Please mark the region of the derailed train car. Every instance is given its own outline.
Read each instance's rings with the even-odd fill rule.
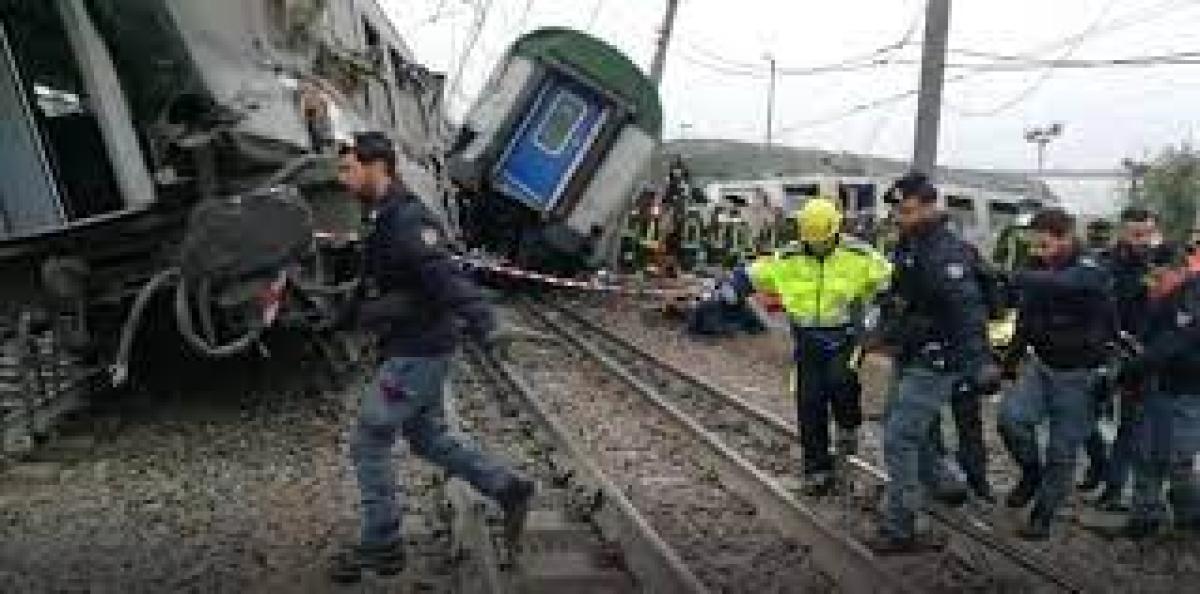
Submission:
[[[613,47],[584,33],[562,28],[546,28],[529,33],[516,41],[494,71],[468,114],[448,156],[450,176],[461,189],[459,205],[462,229],[469,245],[504,255],[528,266],[567,272],[598,263],[621,232],[621,218],[629,208],[640,171],[648,164],[660,141],[662,114],[656,87],[629,58]]]
[[[161,304],[168,303],[183,339],[201,354],[220,357],[254,349],[267,326],[283,323],[307,324],[328,314],[331,301],[347,288],[325,260],[347,255],[337,241],[356,232],[362,214],[333,189],[332,143],[360,129],[391,130],[404,156],[400,165],[408,185],[439,208],[442,120],[438,117],[442,78],[418,66],[374,1],[267,0],[0,0],[0,234],[0,453],[23,449],[63,411],[76,405],[89,382],[121,383],[128,377],[130,353],[146,316],[167,314]]]

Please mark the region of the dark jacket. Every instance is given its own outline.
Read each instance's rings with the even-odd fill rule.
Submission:
[[[358,313],[360,325],[378,335],[384,357],[428,357],[450,354],[456,346],[459,321],[469,336],[482,341],[494,330],[496,323],[491,310],[480,291],[450,257],[442,228],[423,203],[416,197],[395,185],[380,204],[371,232],[367,238],[364,253],[363,282],[360,288]]]
[[[1179,289],[1150,305],[1144,336],[1144,353],[1130,363],[1142,374],[1149,374],[1156,379],[1161,390],[1171,394],[1200,395],[1200,274],[1193,274]]]
[[[1113,277],[1120,329],[1135,337],[1141,337],[1145,330],[1148,304],[1147,289],[1147,278],[1153,260],[1169,253],[1176,248],[1169,244],[1139,250],[1125,244],[1118,244],[1103,255],[1102,262],[1110,271]]]
[[[1018,319],[1013,349],[1031,347],[1037,356],[1051,368],[1076,369],[1101,366],[1107,359],[1117,332],[1117,309],[1111,274],[1093,258],[1076,254],[1063,267],[1034,269],[1016,273],[1012,279],[1018,294]]]
[[[918,364],[971,374],[975,374],[989,358],[986,331],[987,312],[980,282],[980,263],[973,248],[955,235],[944,225],[938,224],[901,240],[892,255],[896,270],[893,287],[884,300],[884,339],[898,349],[900,361],[905,364]]]

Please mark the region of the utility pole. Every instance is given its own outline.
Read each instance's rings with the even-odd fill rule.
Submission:
[[[668,49],[676,17],[678,10],[679,0],[668,0],[666,12],[659,36],[656,52],[653,59],[650,75],[651,80],[657,85],[661,85],[666,56]]]
[[[666,58],[680,0],[667,0],[667,8],[660,31],[650,70],[650,78],[656,86],[661,86]],[[632,205],[627,203],[624,213],[619,216],[615,222],[619,227],[619,232],[615,234],[616,240],[608,249],[607,258],[610,269],[615,271],[619,269],[621,253],[621,239],[624,235],[624,231],[628,228]],[[657,160],[661,158],[661,151],[657,149],[653,158]]]
[[[768,94],[767,111],[766,142],[766,146],[768,150],[771,148],[773,140],[774,108],[775,106],[776,81],[776,61],[774,56],[768,54],[765,58],[769,61],[770,69],[770,77]]]
[[[1136,203],[1139,199],[1139,181],[1150,171],[1150,164],[1143,162],[1127,158],[1122,160],[1122,166],[1130,173],[1130,179],[1129,194],[1128,198],[1131,205]]]
[[[950,0],[928,0],[925,21],[925,30],[917,114],[913,169],[933,178],[937,163],[938,141],[950,18]]]

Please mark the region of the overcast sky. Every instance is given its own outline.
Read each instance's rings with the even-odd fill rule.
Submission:
[[[662,88],[667,137],[722,138],[763,141],[766,127],[767,54],[775,55],[780,69],[801,69],[841,62],[901,41],[915,23],[911,46],[886,55],[894,60],[918,60],[925,0],[682,0]],[[950,165],[992,168],[1034,168],[1036,152],[1022,139],[1026,127],[1064,121],[1066,133],[1049,148],[1047,166],[1063,168],[1117,168],[1122,157],[1145,157],[1200,130],[1200,64],[1134,68],[978,73],[947,85],[939,162]],[[953,50],[1030,55],[1047,59],[1108,59],[1200,51],[1200,0],[954,0],[950,43]],[[862,71],[779,77],[776,124],[778,141],[791,145],[907,158],[911,157],[915,96],[837,118],[859,106],[916,88],[918,69],[916,65],[890,65]],[[666,0],[494,0],[478,43],[466,57],[456,114],[467,105],[504,50],[521,32],[550,24],[588,30],[622,49],[647,71]],[[431,68],[455,73],[482,0],[381,0],[419,59]],[[960,64],[981,60],[957,53],[949,61]]]

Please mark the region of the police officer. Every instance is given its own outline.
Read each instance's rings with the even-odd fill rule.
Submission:
[[[1001,229],[993,253],[993,263],[1000,269],[1009,273],[1023,269],[1027,266],[1029,257],[1030,239],[1030,224],[1034,215],[1040,207],[1037,200],[1022,200],[1018,205],[1018,212],[1013,223]]]
[[[1144,416],[1138,428],[1139,453],[1135,462],[1132,514],[1125,528],[1125,534],[1138,539],[1156,533],[1167,519],[1167,507],[1162,488],[1164,480],[1170,483],[1170,500],[1176,529],[1200,535],[1200,476],[1196,461],[1200,459],[1200,273],[1190,270],[1182,253],[1177,253],[1155,270],[1149,296],[1148,322],[1144,328],[1142,352],[1122,367],[1120,379],[1130,382],[1146,383],[1149,387],[1144,406]]]
[[[1135,341],[1140,340],[1146,319],[1148,287],[1147,281],[1154,255],[1170,249],[1163,240],[1157,217],[1153,212],[1141,207],[1130,207],[1121,212],[1118,241],[1104,260],[1113,277],[1117,302],[1119,330],[1127,337]],[[1123,494],[1130,475],[1134,444],[1134,430],[1140,414],[1140,401],[1144,386],[1137,383],[1118,383],[1117,390],[1120,396],[1117,434],[1111,446],[1107,463],[1103,473],[1105,486],[1096,504],[1102,509],[1114,511],[1124,510]]]
[[[854,361],[859,344],[860,328],[868,303],[887,285],[892,267],[883,256],[868,245],[841,235],[841,214],[833,201],[819,196],[806,202],[798,216],[799,248],[792,254],[759,258],[749,269],[749,278],[754,290],[778,294],[790,319],[795,345],[797,406],[803,459],[804,491],[812,496],[828,494],[835,485],[834,460],[830,450],[829,420],[831,407],[838,429],[838,447],[842,454],[853,454],[857,447],[857,433],[862,420],[859,384]]]
[[[931,430],[940,410],[964,382],[986,392],[999,382],[999,369],[991,362],[986,335],[986,310],[972,248],[949,230],[945,215],[938,210],[938,193],[923,174],[912,174],[898,181],[893,190],[899,194],[896,212],[902,238],[895,252],[896,275],[893,289],[885,301],[884,341],[896,354],[897,371],[885,413],[884,456],[889,480],[885,493],[885,507],[878,537],[870,545],[879,554],[915,552],[930,544],[916,537],[914,517],[922,502],[922,485],[935,486],[938,481],[938,458]]]
[[[504,512],[506,530],[511,538],[520,533],[535,488],[533,483],[449,433],[443,415],[444,385],[456,344],[456,323],[461,323],[469,337],[494,348],[516,335],[498,330],[494,316],[479,290],[463,277],[450,258],[442,229],[420,199],[407,191],[396,175],[394,145],[381,133],[357,134],[354,144],[339,151],[338,180],[359,200],[375,212],[373,227],[365,241],[361,288],[348,315],[361,327],[375,332],[384,361],[372,386],[363,395],[350,449],[359,485],[363,513],[360,542],[334,558],[330,576],[337,582],[356,582],[365,568],[387,576],[402,571],[405,561],[401,537],[402,508],[399,504],[391,451],[399,436],[405,438],[412,451],[462,478],[498,502]]]
[[[1006,393],[997,415],[1001,437],[1021,471],[1021,479],[1007,498],[1008,506],[1021,509],[1037,496],[1028,524],[1018,534],[1029,539],[1047,539],[1053,519],[1071,490],[1079,450],[1095,424],[1095,389],[1116,333],[1116,310],[1110,274],[1095,260],[1084,256],[1074,233],[1074,218],[1059,207],[1040,211],[1032,221],[1031,255],[1035,268],[1016,273],[1012,281],[1018,293],[1018,325],[1012,348],[1027,353],[1016,385]],[[1036,428],[1047,419],[1050,425],[1044,466],[1036,435]]]

